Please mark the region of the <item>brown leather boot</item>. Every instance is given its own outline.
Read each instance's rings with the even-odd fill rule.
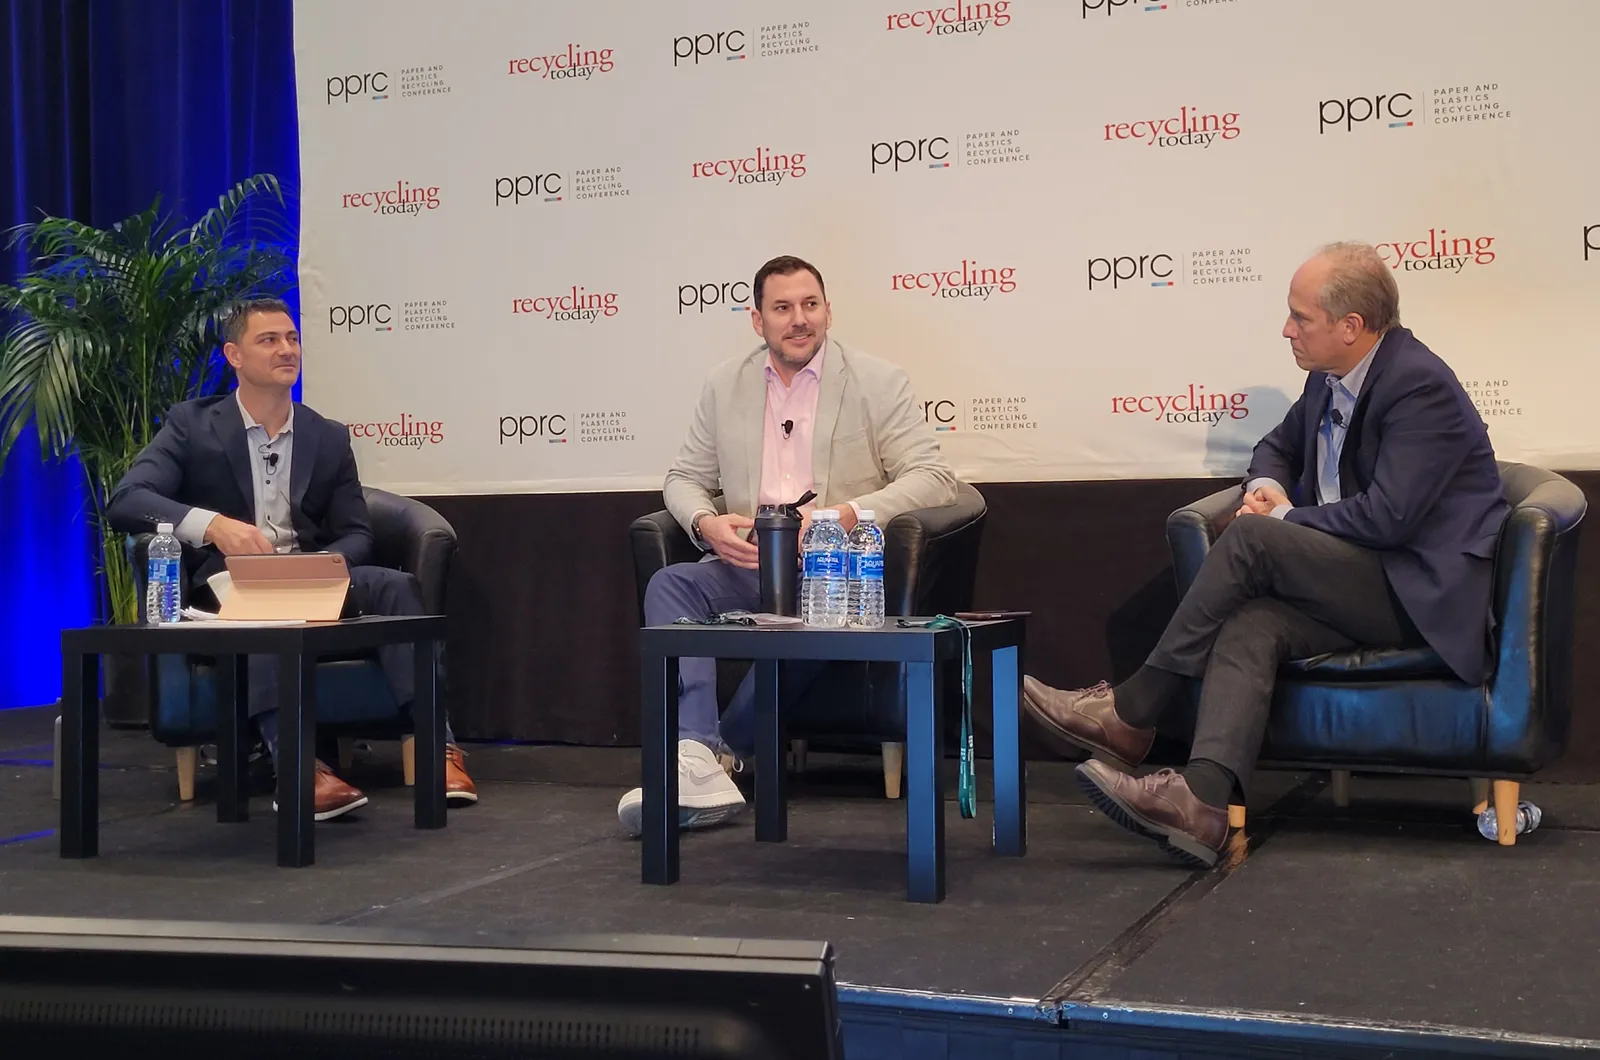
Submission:
[[[1098,761],[1088,761],[1076,767],[1080,785],[1096,807],[1117,823],[1140,836],[1157,840],[1162,849],[1193,867],[1208,868],[1216,863],[1229,835],[1227,809],[1210,806],[1196,797],[1181,774],[1169,768],[1138,778],[1121,773]]]
[[[1124,771],[1130,771],[1144,760],[1154,740],[1155,730],[1136,728],[1121,720],[1114,710],[1114,695],[1109,685],[1103,681],[1092,688],[1068,691],[1055,689],[1029,676],[1024,676],[1024,709],[1034,720],[1047,738],[1070,749],[1082,749],[1105,756]]]

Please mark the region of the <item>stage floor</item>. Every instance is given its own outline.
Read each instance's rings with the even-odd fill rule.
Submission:
[[[1017,861],[990,855],[987,804],[969,821],[947,803],[948,899],[937,907],[904,902],[903,803],[884,801],[876,758],[816,754],[792,787],[789,843],[755,844],[749,814],[728,827],[684,836],[680,884],[663,888],[639,884],[639,846],[616,824],[615,800],[639,776],[636,750],[470,745],[468,765],[483,794],[478,806],[454,811],[444,832],[415,832],[395,744],[375,744],[346,775],[373,799],[367,809],[318,827],[316,866],[294,871],[274,866],[273,817],[267,796],[254,798],[247,825],[217,825],[206,768],[195,804],[178,803],[172,755],[142,733],[106,731],[103,741],[101,857],[83,862],[58,858],[50,786],[51,712],[0,711],[0,911],[7,913],[367,926],[476,933],[615,932],[821,939],[833,942],[847,1007],[857,1002],[886,1011],[967,1011],[1067,1026],[1087,1020],[1185,1024],[1210,1016],[1245,1024],[1468,1032],[1458,1042],[1517,1050],[1600,1045],[1600,784],[1537,784],[1525,790],[1545,810],[1542,828],[1510,850],[1491,845],[1473,830],[1464,782],[1356,777],[1350,809],[1334,808],[1318,775],[1263,774],[1251,808],[1250,847],[1212,873],[1191,873],[1100,817],[1078,793],[1067,762],[1030,765],[1028,857]]]

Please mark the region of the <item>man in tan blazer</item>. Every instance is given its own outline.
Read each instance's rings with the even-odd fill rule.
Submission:
[[[952,503],[957,484],[901,368],[847,348],[827,336],[832,314],[819,270],[798,258],[783,255],[764,264],[753,279],[751,323],[764,343],[751,353],[717,365],[706,382],[687,437],[664,481],[666,507],[707,555],[700,562],[669,565],[651,579],[643,605],[646,625],[669,624],[682,616],[701,619],[726,611],[759,608],[757,545],[747,538],[758,505],[791,503],[813,490],[818,499],[802,508],[803,533],[815,508],[836,508],[847,532],[867,510],[881,526],[902,512]],[[744,799],[718,763],[718,752],[747,758],[753,749],[753,676],[747,675],[719,724],[713,659],[680,660],[680,827],[701,827],[727,820],[744,807]],[[640,830],[642,791],[634,788],[618,803],[619,820],[636,835]]]

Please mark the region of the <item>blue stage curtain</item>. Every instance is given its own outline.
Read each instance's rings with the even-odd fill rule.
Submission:
[[[0,0],[0,112],[6,113],[8,132],[0,141],[0,225],[7,228],[50,212],[104,227],[147,206],[160,193],[165,208],[192,218],[212,206],[227,187],[256,172],[276,173],[293,200],[299,174],[291,0]],[[0,477],[0,708],[53,702],[60,692],[59,630],[93,621],[99,612],[93,545],[77,464],[42,463],[31,434],[14,451]],[[17,254],[0,254],[0,281],[13,282],[26,263]]]

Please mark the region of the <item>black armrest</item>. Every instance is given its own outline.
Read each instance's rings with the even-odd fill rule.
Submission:
[[[651,578],[658,570],[675,563],[697,561],[703,554],[668,510],[661,510],[638,518],[630,525],[629,534],[635,567],[637,598],[642,621],[644,595]]]
[[[885,613],[892,615],[927,615],[971,609],[982,533],[986,515],[986,501],[971,484],[959,483],[957,496],[950,504],[902,513],[885,525]]]
[[[1172,512],[1166,522],[1167,539],[1174,562],[1174,571],[1179,598],[1184,595],[1193,581],[1209,549],[1235,516],[1243,500],[1242,485],[1232,485]]]
[[[1494,599],[1498,646],[1494,674],[1490,681],[1488,751],[1491,764],[1520,771],[1535,769],[1552,758],[1565,746],[1571,711],[1569,694],[1573,633],[1574,589],[1578,531],[1586,511],[1586,498],[1576,485],[1553,473],[1525,465],[1501,463],[1502,483],[1512,508],[1496,545]]]
[[[457,536],[449,522],[424,502],[371,487],[363,487],[374,540],[373,564],[412,573],[420,584],[425,614],[443,615],[449,570],[457,547]]]

